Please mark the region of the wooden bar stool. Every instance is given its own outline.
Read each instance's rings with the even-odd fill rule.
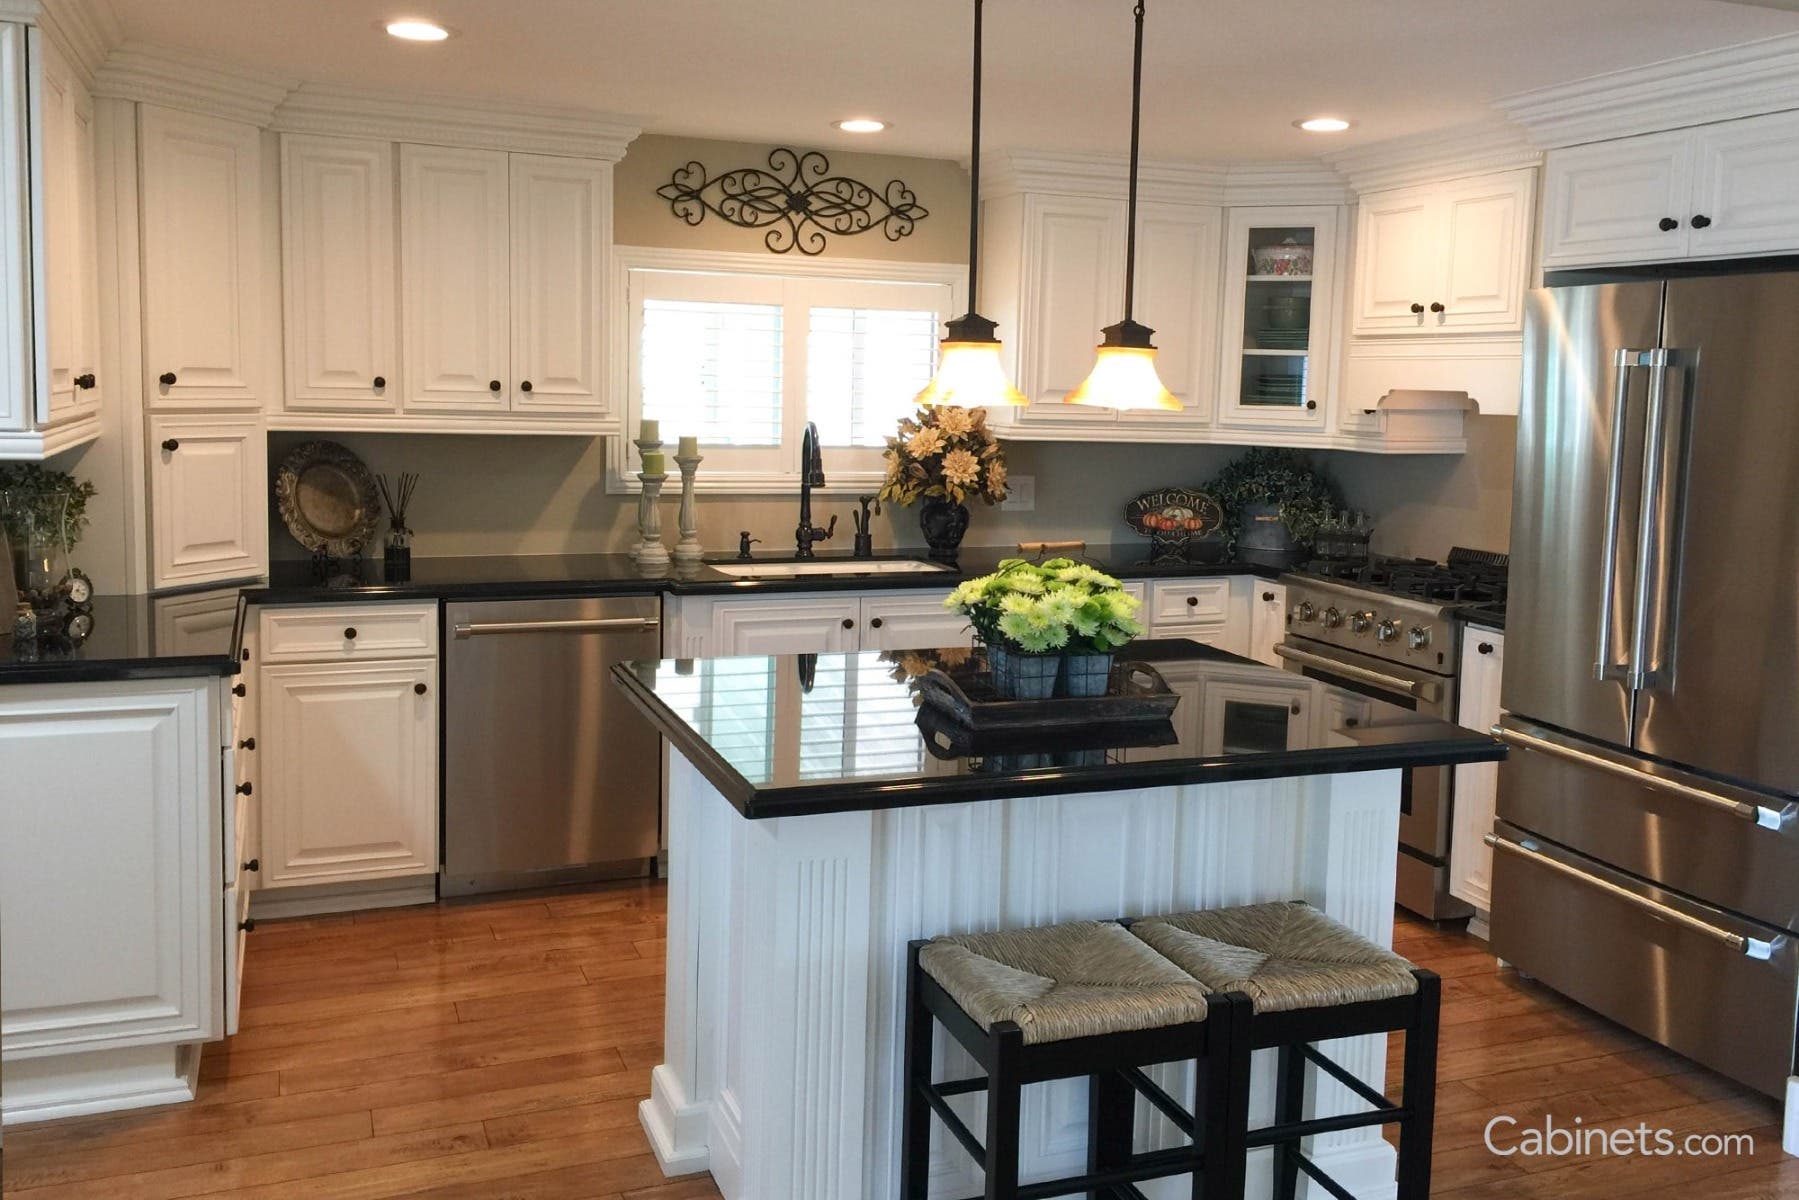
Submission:
[[[1028,1200],[1084,1192],[1103,1200],[1142,1197],[1136,1182],[1193,1173],[1193,1197],[1241,1196],[1244,1149],[1234,1140],[1244,1124],[1225,1108],[1232,1093],[1225,1066],[1235,1021],[1248,1018],[1249,1000],[1240,994],[1215,995],[1116,923],[1086,921],[1046,927],[954,936],[910,943],[903,1074],[904,1092],[900,1195],[903,1200],[926,1200],[932,1112],[984,1171],[984,1200]],[[1051,1181],[1019,1184],[1019,1132],[1022,1089],[1027,1084],[1086,1076],[1090,1080],[1088,1172]],[[1199,1118],[1192,1146],[1133,1157],[1134,1093],[1127,1073],[1154,1063],[1186,1060],[1201,1064],[1193,1104]],[[934,1022],[940,1022],[985,1070],[986,1076],[938,1083],[932,1081]],[[950,1106],[949,1097],[986,1091],[986,1137],[979,1140]]]
[[[1301,1170],[1337,1200],[1355,1198],[1300,1151],[1303,1137],[1376,1125],[1399,1124],[1397,1200],[1425,1200],[1429,1193],[1440,995],[1439,977],[1372,943],[1305,903],[1294,901],[1147,918],[1131,923],[1131,932],[1209,989],[1246,994],[1252,1014],[1237,1027],[1229,1112],[1246,1121],[1250,1050],[1279,1047],[1274,1125],[1255,1130],[1240,1129],[1236,1143],[1244,1148],[1275,1147],[1275,1200],[1293,1200]],[[1312,1042],[1387,1031],[1405,1033],[1401,1102],[1394,1103],[1321,1053]],[[1308,1060],[1370,1106],[1369,1112],[1303,1119],[1305,1064]]]

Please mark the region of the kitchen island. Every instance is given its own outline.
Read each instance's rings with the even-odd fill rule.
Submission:
[[[615,667],[614,678],[668,740],[669,913],[664,1057],[639,1115],[665,1173],[710,1172],[730,1200],[887,1200],[897,1194],[904,947],[919,936],[1302,898],[1382,945],[1389,945],[1403,768],[1501,758],[1492,739],[1366,696],[1183,641],[1133,644],[1125,657],[1152,663],[1180,699],[1169,726],[1110,733],[1090,727],[974,742],[915,707],[917,676],[955,651],[901,651],[640,662]],[[1069,1173],[1085,1163],[1087,1124],[1083,1081],[1027,1090],[1022,1139],[1025,1180]],[[1391,1194],[1393,1151],[1374,1129],[1318,1137],[1312,1156],[1359,1196]],[[931,1195],[966,1196],[979,1188],[969,1159],[937,1129]],[[1384,1083],[1384,1037],[1338,1043],[1337,1060],[1377,1087]],[[1315,1086],[1317,1115],[1353,1110],[1352,1095],[1327,1078]],[[1253,1120],[1265,1122],[1271,1110],[1271,1063],[1258,1063]],[[1142,1112],[1139,1145],[1175,1145],[1173,1129]],[[973,1073],[972,1064],[939,1039],[940,1071]],[[1267,1194],[1266,1151],[1251,1157],[1250,1194]],[[1160,1068],[1163,1084],[1186,1091],[1184,1066]],[[1167,1180],[1149,1196],[1189,1195]]]

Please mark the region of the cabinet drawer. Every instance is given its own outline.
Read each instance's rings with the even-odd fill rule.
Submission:
[[[437,651],[437,606],[432,604],[360,605],[266,609],[260,614],[261,652],[263,662],[321,661],[434,656]]]
[[[1230,582],[1228,578],[1158,581],[1151,586],[1147,610],[1149,622],[1158,628],[1180,625],[1222,625],[1229,620]]]

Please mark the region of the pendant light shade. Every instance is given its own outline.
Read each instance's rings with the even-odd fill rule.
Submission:
[[[1006,378],[1001,343],[995,335],[997,324],[975,312],[977,298],[980,209],[979,202],[983,0],[974,0],[974,30],[968,272],[968,313],[946,323],[946,337],[941,341],[938,368],[932,380],[914,399],[920,407],[955,406],[968,408],[1001,405],[1021,406],[1029,402]]]
[[[1141,0],[1134,7],[1135,28],[1128,203],[1124,319],[1104,329],[1094,368],[1080,386],[1065,396],[1065,403],[1122,411],[1137,410],[1181,411],[1183,404],[1164,386],[1155,368],[1156,349],[1152,341],[1153,330],[1133,320],[1133,313],[1144,19],[1144,6]]]

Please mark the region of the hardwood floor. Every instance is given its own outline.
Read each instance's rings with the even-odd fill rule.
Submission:
[[[707,1200],[718,1196],[708,1177],[666,1182],[647,1152],[634,1110],[659,1055],[665,893],[660,885],[631,883],[585,893],[266,923],[251,934],[241,1034],[205,1054],[199,1100],[189,1105],[12,1128],[5,1137],[5,1194],[27,1200],[172,1200],[195,1196],[343,1200],[406,1196],[491,1200]],[[1799,1161],[1780,1156],[1778,1106],[1616,1028],[1494,965],[1480,941],[1401,919],[1395,947],[1445,977],[1434,1195],[1461,1200],[1683,1196],[1722,1200],[1799,1196]],[[1550,1114],[1558,1124],[1751,1134],[1753,1153],[1731,1158],[1498,1158],[1483,1146],[1483,1126],[1498,1113],[1535,1128]]]

